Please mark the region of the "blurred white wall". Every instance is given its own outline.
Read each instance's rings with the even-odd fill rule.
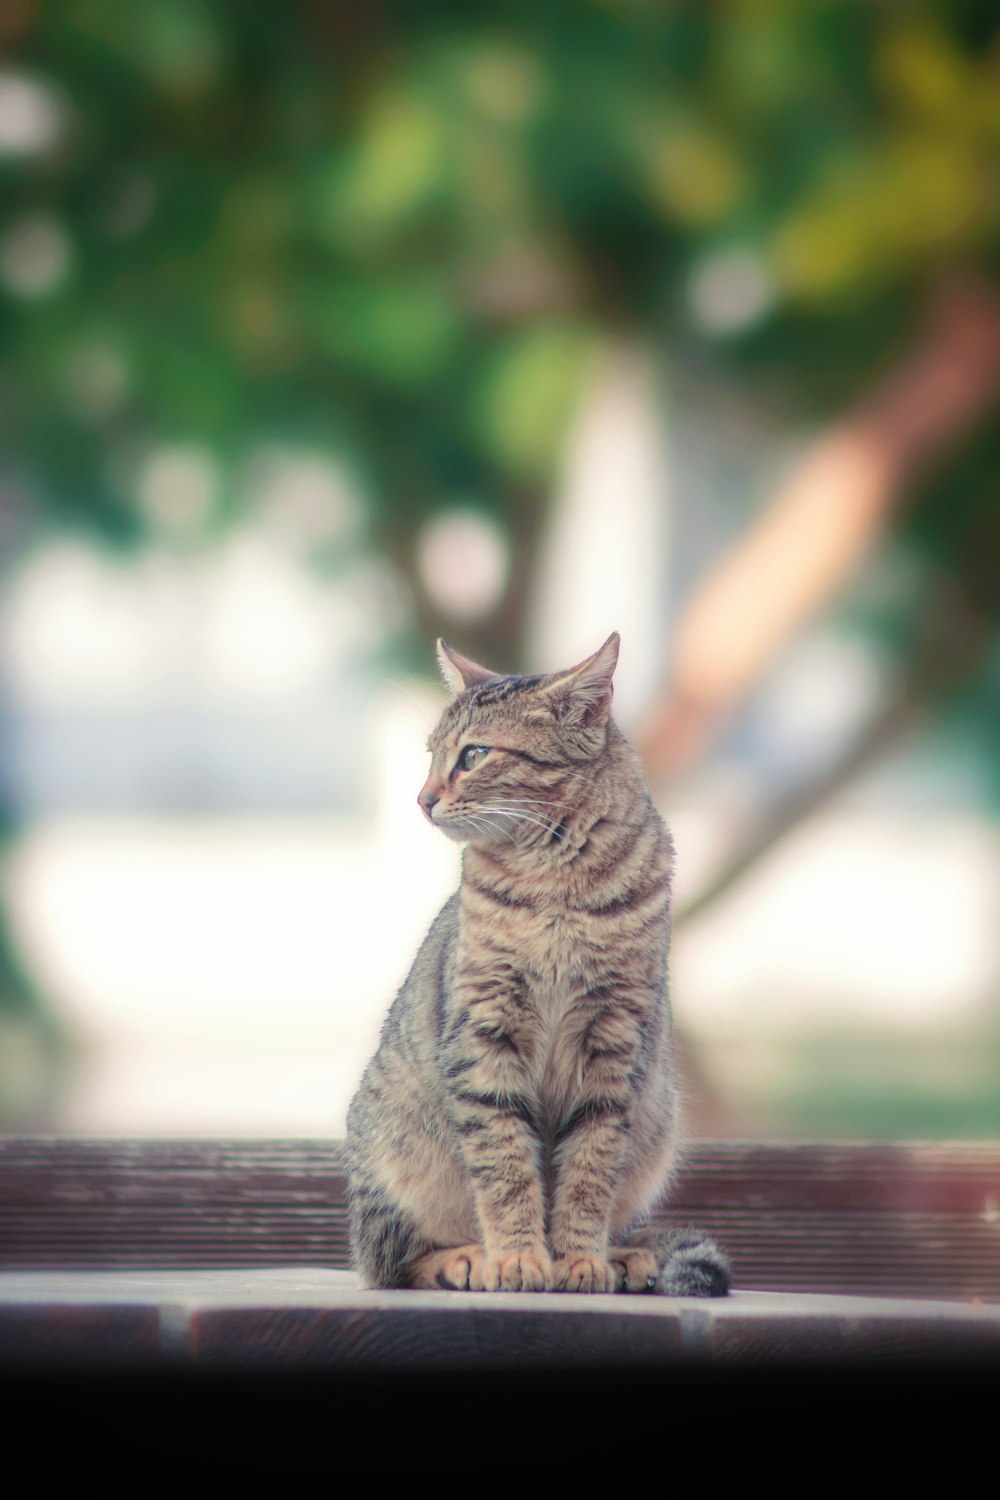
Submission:
[[[528,668],[543,671],[572,666],[596,650],[615,629],[622,638],[615,683],[615,714],[626,728],[648,702],[662,671],[662,647],[669,611],[671,485],[666,397],[656,380],[648,356],[627,345],[609,351],[574,426],[540,551],[538,583],[527,620]]]

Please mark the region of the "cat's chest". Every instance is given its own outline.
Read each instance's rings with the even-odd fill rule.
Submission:
[[[589,984],[602,955],[607,956],[607,935],[597,931],[591,915],[556,903],[541,903],[528,907],[514,907],[490,913],[487,920],[471,919],[464,926],[462,949],[475,965],[492,953],[506,972],[516,973],[524,989],[541,1008],[559,1010],[574,995]]]
[[[580,913],[550,908],[504,914],[507,921],[492,924],[487,933],[470,924],[460,951],[459,973],[464,957],[470,971],[476,975],[479,995],[484,982],[507,1031],[523,1046],[523,1055],[533,1057],[538,1073],[562,1072],[593,1011],[595,990],[607,979],[609,954]]]
[[[525,914],[523,920],[511,923],[510,934],[511,946],[520,954],[527,972],[537,974],[546,987],[559,987],[586,973],[598,945],[593,923],[585,913],[556,907]]]
[[[596,1016],[614,1006],[615,994],[627,964],[588,919],[589,914],[558,905],[537,903],[530,908],[512,906],[486,916],[470,911],[461,925],[454,1000],[459,1011],[467,1010],[490,1034],[507,1038],[506,1062],[515,1057],[524,1082],[538,1103],[546,1136],[566,1117],[579,1093],[587,1066],[587,1040]]]

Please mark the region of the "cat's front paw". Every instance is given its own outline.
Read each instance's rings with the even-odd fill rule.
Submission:
[[[477,1289],[492,1291],[542,1291],[551,1289],[553,1285],[553,1263],[546,1253],[518,1252],[509,1254],[484,1258],[481,1270],[481,1285]]]
[[[598,1256],[580,1254],[557,1258],[554,1269],[554,1291],[592,1293],[614,1292],[618,1286],[619,1274],[611,1263]]]
[[[547,1253],[521,1252],[489,1256],[480,1245],[471,1244],[429,1252],[417,1260],[410,1269],[410,1285],[416,1288],[485,1291],[541,1291],[551,1289],[553,1282],[553,1265]]]

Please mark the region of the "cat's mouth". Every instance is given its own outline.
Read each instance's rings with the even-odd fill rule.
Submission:
[[[428,816],[433,826],[451,839],[458,842],[469,842],[487,837],[482,827],[477,827],[463,818],[459,815],[445,813],[435,817],[433,811]]]
[[[425,813],[433,826],[454,841],[463,843],[470,842],[488,842],[503,838],[505,834],[497,828],[490,826],[487,820],[466,815],[457,810],[441,809],[439,804]]]

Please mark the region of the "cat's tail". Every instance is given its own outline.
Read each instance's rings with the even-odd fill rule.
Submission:
[[[700,1228],[666,1228],[662,1226],[650,1226],[631,1238],[632,1244],[645,1246],[655,1254],[658,1270],[656,1292],[662,1295],[677,1297],[722,1297],[728,1295],[732,1285],[732,1271],[728,1257],[708,1234]]]

